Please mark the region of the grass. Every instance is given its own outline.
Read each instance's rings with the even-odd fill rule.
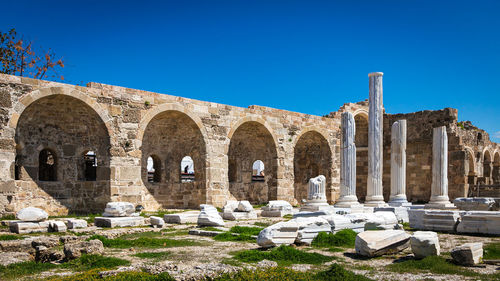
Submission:
[[[313,240],[311,244],[313,247],[322,248],[332,248],[332,252],[337,247],[344,247],[351,248],[355,246],[355,241],[357,233],[350,229],[344,229],[334,234],[330,233],[320,232]]]
[[[126,260],[114,257],[107,257],[99,255],[87,255],[83,254],[80,258],[70,261],[66,263],[62,264],[62,267],[71,269],[75,271],[86,271],[99,268],[102,269],[111,269],[115,268],[119,266],[123,266],[130,265],[130,262]]]
[[[57,265],[49,263],[40,263],[32,261],[25,261],[27,262],[16,263],[5,266],[0,265],[0,280],[14,280],[19,278],[23,276],[35,274],[49,270],[57,267]]]
[[[6,215],[2,215],[4,216],[0,217],[0,221],[7,220],[15,220],[16,218],[14,214],[8,214]]]
[[[220,241],[233,241],[252,242],[256,242],[256,239],[251,236],[257,236],[263,228],[257,227],[234,226],[227,232],[222,233],[215,236],[213,240]],[[234,234],[239,234],[237,235],[232,235]]]
[[[95,281],[99,280],[110,281],[174,281],[176,280],[167,273],[163,273],[156,275],[144,272],[131,271],[118,273],[117,275],[113,276],[104,277],[100,277],[99,270],[91,270],[80,274],[64,277],[53,277],[46,280],[53,281]]]
[[[22,239],[22,237],[20,236],[10,234],[6,234],[4,235],[0,235],[0,241],[2,241],[17,240]]]
[[[92,235],[88,240],[98,239],[102,242],[105,247],[112,248],[130,248],[134,247],[141,248],[159,248],[163,247],[166,248],[175,247],[198,246],[203,244],[198,242],[190,240],[177,240],[166,238],[160,238],[142,237],[135,239],[122,239],[124,238],[109,239],[101,235]]]
[[[247,250],[239,251],[234,254],[234,258],[240,261],[253,263],[258,262],[265,259],[269,260],[276,261],[279,265],[286,266],[293,264],[321,264],[330,261],[335,258],[326,256],[316,253],[310,253],[298,250],[290,246],[281,245],[280,247],[265,251],[263,250]]]
[[[181,213],[189,211],[192,211],[188,209],[179,210],[175,211],[171,211],[162,209],[155,212],[144,212],[144,211],[140,213],[141,216],[146,217],[155,216],[163,218],[164,216],[165,215],[170,214]]]
[[[157,261],[166,259],[171,253],[169,252],[141,252],[143,253],[139,253],[132,255],[134,256],[143,259],[153,259]]]
[[[254,225],[265,228],[266,227],[267,227],[273,224],[272,222],[255,222]]]
[[[496,243],[487,244],[483,249],[484,251],[483,259],[500,259],[500,243],[496,242]]]
[[[253,235],[257,236],[263,229],[264,228],[258,227],[251,227],[239,226],[235,226],[231,228],[229,232],[233,233],[244,234]]]
[[[223,231],[215,227],[207,226],[206,227],[202,227],[201,230],[210,231],[214,231],[221,232]]]
[[[259,204],[253,205],[253,208],[256,209],[263,208],[261,207],[267,206],[267,203],[262,203],[264,204]]]
[[[293,215],[291,214],[286,214],[288,215],[284,215],[283,218],[286,219],[292,219],[293,217]]]

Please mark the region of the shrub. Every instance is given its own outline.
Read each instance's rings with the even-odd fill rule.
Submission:
[[[251,242],[256,242],[256,239],[247,234],[233,235],[233,234],[229,232],[225,232],[212,237],[217,241],[232,241]]]
[[[21,239],[22,239],[22,237],[15,235],[10,234],[6,234],[4,235],[0,235],[0,241],[16,240]]]
[[[16,279],[22,276],[34,274],[49,270],[58,266],[50,263],[40,263],[32,261],[25,261],[27,262],[16,263],[5,266],[0,265],[0,280],[5,280]]]
[[[345,269],[341,266],[337,264],[333,264],[328,270],[317,273],[315,277],[315,280],[341,281],[365,281],[372,280],[362,275],[358,275],[352,272]]]
[[[84,255],[79,258],[68,262],[63,264],[63,267],[71,269],[75,271],[86,271],[97,268],[104,269],[111,269],[120,266],[129,265],[130,263],[129,261],[114,257],[107,257],[99,255]]]
[[[4,215],[1,218],[0,216],[0,220],[15,220],[16,218],[14,214],[8,214]]]
[[[232,233],[236,233],[243,234],[253,235],[257,236],[263,229],[264,228],[258,227],[253,227],[239,226],[235,226],[230,229],[231,234]]]
[[[311,244],[314,247],[328,248],[333,247],[349,247],[351,248],[355,246],[355,241],[357,233],[350,229],[344,229],[334,234],[330,233],[320,232],[313,240]]]
[[[165,238],[160,238],[142,237],[135,239],[131,240],[120,238],[113,239],[109,239],[101,235],[92,235],[88,240],[98,239],[102,242],[105,247],[114,248],[129,248],[133,247],[142,248],[148,248],[171,247],[177,247],[194,246],[201,245],[201,243],[195,241],[189,240],[177,240]]]
[[[236,259],[245,262],[258,262],[265,259],[275,261],[280,265],[301,264],[319,264],[330,261],[335,258],[326,256],[316,253],[310,253],[298,250],[290,246],[281,245],[283,246],[266,251],[262,250],[247,250],[236,252],[234,256]]]

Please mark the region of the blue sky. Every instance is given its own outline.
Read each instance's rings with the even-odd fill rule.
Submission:
[[[489,133],[494,141],[500,142],[500,1],[418,1],[414,0],[346,1],[275,1],[271,0],[223,1],[25,1],[19,0],[2,3],[1,31],[13,28],[37,44],[54,50],[65,59],[66,66],[63,72],[67,82],[84,84],[90,81],[141,89],[244,107],[254,104],[318,115],[336,111],[343,103],[363,100],[368,97],[368,72],[384,71],[384,103],[388,113],[402,113],[453,107],[459,109],[459,120],[469,120]]]

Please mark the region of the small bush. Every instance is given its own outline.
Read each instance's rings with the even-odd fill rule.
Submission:
[[[40,263],[32,261],[25,261],[27,262],[16,263],[5,266],[0,265],[0,280],[5,280],[16,279],[26,275],[30,275],[46,271],[57,267],[58,266],[50,263]]]
[[[189,240],[177,240],[165,238],[159,238],[141,237],[136,239],[130,240],[119,238],[113,239],[109,239],[101,235],[92,235],[88,240],[98,239],[102,242],[105,247],[114,248],[129,248],[133,247],[142,248],[177,247],[194,246],[203,245],[200,243],[195,241]]]
[[[281,245],[283,246],[266,251],[260,250],[248,250],[240,251],[235,253],[234,258],[243,262],[258,262],[265,259],[275,261],[280,265],[286,266],[293,264],[321,264],[330,261],[335,258],[326,256],[316,253],[308,253],[294,248],[290,246]]]
[[[239,226],[235,226],[231,228],[230,231],[232,233],[244,234],[253,235],[257,236],[263,229],[264,228],[258,227],[251,227]]]
[[[451,274],[466,276],[475,276],[479,274],[454,264],[448,261],[444,258],[439,256],[428,256],[423,259],[419,260],[407,260],[400,262],[394,263],[387,266],[387,269],[394,272],[403,273],[408,273],[429,272],[437,274],[442,274],[453,275]]]
[[[487,244],[484,248],[484,252],[483,259],[500,259],[500,243],[493,243],[491,244]]]
[[[130,265],[129,261],[114,257],[107,257],[99,255],[83,255],[79,258],[68,262],[63,264],[63,267],[71,269],[75,271],[86,271],[97,268],[104,269],[111,269],[120,266]]]
[[[350,229],[344,229],[334,234],[330,233],[320,232],[313,240],[311,244],[314,247],[326,248],[337,247],[347,247],[351,248],[355,246],[355,241],[357,233]]]
[[[0,235],[0,241],[16,240],[21,239],[22,239],[22,237],[15,235],[10,234],[6,234],[4,235]]]
[[[368,281],[372,279],[370,279],[364,276],[356,274],[343,268],[343,267],[337,264],[333,264],[328,270],[317,273],[315,277],[315,280],[348,281]]]
[[[0,217],[0,221],[5,220],[15,220],[16,218],[14,214],[5,214],[7,215],[2,215],[4,216]]]
[[[143,253],[139,253],[132,255],[143,259],[152,259],[159,260],[166,259],[170,254],[170,252],[144,252]]]
[[[247,234],[233,235],[233,234],[228,232],[224,232],[213,237],[215,241],[231,241],[250,242],[256,242],[256,239]]]

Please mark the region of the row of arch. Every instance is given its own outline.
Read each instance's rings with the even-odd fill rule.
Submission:
[[[489,149],[485,149],[481,152],[474,153],[473,149],[466,147],[467,155],[466,175],[468,175],[468,184],[480,184],[491,185],[500,184],[500,151],[496,150],[492,153]]]
[[[35,91],[29,102],[21,100],[25,107],[18,120],[10,124],[15,127],[16,155],[13,171],[15,179],[31,180],[64,205],[74,210],[89,210],[88,201],[95,200],[99,194],[99,202],[107,202],[110,192],[110,172],[111,150],[117,146],[110,138],[110,120],[93,100],[74,91],[69,95],[69,90],[62,89],[49,91]],[[207,148],[205,127],[195,117],[174,105],[164,105],[151,110],[141,121],[136,139],[141,140],[142,181],[156,200],[165,207],[191,207],[206,202],[207,174]],[[232,196],[240,200],[244,199],[259,203],[277,199],[279,154],[277,147],[277,139],[268,125],[263,120],[247,117],[237,122],[228,134],[230,140],[227,146],[229,190]],[[333,162],[330,146],[324,134],[308,128],[304,133],[298,136],[294,151],[295,197],[299,200],[307,197],[307,179],[321,174],[326,175],[330,185]],[[189,155],[191,168],[185,169],[184,158]],[[118,145],[127,150],[128,143]],[[147,167],[150,162],[156,168]]]

